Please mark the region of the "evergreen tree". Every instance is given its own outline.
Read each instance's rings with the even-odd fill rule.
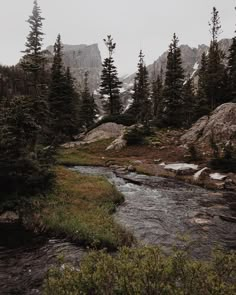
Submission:
[[[194,90],[193,81],[190,77],[185,83],[183,87],[183,106],[184,112],[183,116],[184,120],[184,126],[189,127],[193,121],[194,117],[195,113],[194,115],[195,107],[194,109],[195,101],[195,97]]]
[[[163,91],[163,99],[162,120],[162,124],[168,126],[179,127],[183,125],[183,92],[184,72],[182,67],[181,52],[178,46],[178,39],[174,33],[173,39],[169,47],[169,50],[167,58],[167,64],[165,81],[165,85]]]
[[[156,80],[155,79],[152,83],[152,100],[153,114],[154,120],[157,120],[161,110],[163,89],[163,73],[162,68],[160,74],[158,74]]]
[[[43,34],[42,29],[42,21],[45,19],[41,15],[41,11],[38,5],[37,0],[34,0],[34,4],[32,14],[29,18],[27,22],[29,23],[30,27],[30,31],[25,44],[26,48],[23,52],[25,54],[21,61],[21,65],[24,70],[28,75],[32,75],[32,81],[34,88],[38,85],[41,79],[43,79],[44,75],[45,58],[44,53],[42,50],[42,44],[44,32]]]
[[[144,124],[147,125],[152,116],[151,111],[151,102],[149,99],[150,90],[149,89],[148,72],[146,66],[144,62],[144,56],[142,52],[142,50],[141,49],[139,55],[138,70],[135,77],[134,84],[133,103],[131,107],[129,112],[133,114],[136,118],[136,122]]]
[[[236,38],[235,36],[232,40],[232,44],[229,50],[228,65],[228,86],[229,96],[229,100],[236,102]]]
[[[211,110],[215,109],[219,105],[225,101],[226,91],[226,74],[225,67],[223,63],[224,54],[220,49],[218,43],[218,37],[221,32],[221,27],[219,13],[215,7],[213,7],[211,22],[209,23],[211,36],[212,38],[209,50],[208,58],[207,73],[207,78],[206,91],[208,98]]]
[[[210,106],[209,101],[207,95],[207,85],[208,81],[207,76],[207,66],[208,66],[206,53],[204,52],[202,55],[200,68],[198,72],[198,76],[199,76],[197,93],[195,106],[194,119],[197,119],[203,116],[208,114],[210,110]]]
[[[113,39],[110,34],[109,36],[108,34],[107,39],[104,39],[105,44],[108,49],[109,55],[109,57],[104,60],[103,64],[103,68],[101,78],[100,90],[101,98],[103,101],[105,110],[108,115],[116,115],[121,113],[122,109],[122,107],[120,99],[120,90],[122,83],[119,81],[116,67],[114,64],[113,54],[116,47],[116,43],[113,43]]]
[[[32,110],[33,102],[31,97],[19,96],[21,97],[11,97],[1,103],[0,126],[0,183],[2,192],[11,193],[17,195],[37,192],[42,189],[46,189],[52,179],[52,174],[50,171],[50,167],[51,163],[45,153],[49,154],[51,150],[43,150],[42,147],[36,145],[38,134],[40,131],[40,126],[36,123],[32,114]],[[47,163],[45,160],[47,157]]]
[[[54,46],[54,56],[53,63],[51,71],[51,82],[49,92],[49,102],[51,117],[51,130],[54,136],[57,143],[67,139],[72,139],[77,132],[76,119],[77,114],[76,110],[77,110],[76,104],[78,104],[78,100],[76,100],[76,94],[74,86],[74,82],[69,69],[65,70],[62,59],[63,55],[63,48],[61,40],[60,33],[57,38],[56,42]]]
[[[30,27],[30,31],[28,35],[27,40],[25,44],[26,49],[22,52],[25,54],[22,59],[20,64],[26,76],[23,78],[25,85],[24,94],[32,96],[33,102],[34,118],[36,122],[40,126],[42,130],[41,135],[39,140],[42,141],[45,136],[42,134],[46,132],[47,127],[49,114],[48,110],[47,91],[47,84],[46,80],[49,76],[45,70],[45,65],[46,61],[44,53],[42,50],[43,33],[42,30],[42,22],[44,19],[41,15],[41,11],[38,5],[37,0],[35,0],[32,13],[28,20]]]
[[[83,88],[81,99],[82,99],[81,103],[80,114],[81,125],[86,129],[87,129],[93,125],[95,121],[97,110],[96,103],[95,105],[94,97],[90,95],[88,84],[88,72],[86,72],[84,78],[84,90]]]

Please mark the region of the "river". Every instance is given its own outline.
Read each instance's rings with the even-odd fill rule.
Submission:
[[[236,199],[234,193],[226,192],[214,192],[173,180],[130,173],[118,175],[108,168],[96,167],[75,167],[71,169],[81,173],[105,176],[125,197],[125,202],[118,209],[115,215],[115,219],[133,233],[141,244],[161,245],[167,252],[171,250],[173,246],[184,247],[188,244],[192,255],[198,258],[207,258],[214,247],[219,246],[225,249],[236,249],[236,228],[235,223],[223,220],[221,216],[235,217],[236,213],[230,204],[235,204]],[[85,253],[83,249],[64,240],[43,237],[27,232],[21,225],[1,224],[0,229],[1,234],[0,245],[0,295],[16,294],[23,295],[41,294],[42,281],[50,267],[57,263],[58,255],[64,255],[65,262],[72,262],[77,266]],[[187,237],[189,242],[183,241],[183,237]]]

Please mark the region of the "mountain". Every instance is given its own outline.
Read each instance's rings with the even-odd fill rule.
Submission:
[[[185,72],[185,76],[188,77],[194,76],[201,63],[201,57],[203,52],[208,52],[209,48],[210,47],[204,44],[203,44],[196,47],[198,48],[193,48],[187,45],[180,45],[182,60],[182,65]],[[167,60],[168,50],[162,54],[153,64],[147,66],[148,72],[149,72],[149,76],[151,81],[156,78],[156,77],[160,72],[162,68],[164,75],[165,73]],[[228,50],[233,40],[229,39],[223,39],[219,41],[219,46],[223,52],[227,55]],[[129,88],[129,87],[132,83],[135,76],[135,73],[127,77],[122,81],[124,84],[124,88]]]
[[[194,78],[194,82],[198,82],[197,70],[199,69],[201,62],[201,57],[204,52],[208,52],[209,48],[210,47],[204,44],[200,44],[197,48],[193,48],[187,45],[180,45],[182,60],[182,64],[185,74],[186,78],[190,77]],[[162,69],[165,76],[168,51],[167,49],[153,64],[147,66],[148,71],[150,79],[150,81],[153,81],[161,71]],[[134,78],[136,73],[133,74],[127,77],[127,76],[122,80],[123,84],[123,90],[121,94],[122,101],[125,106],[125,110],[131,104],[132,100],[131,96],[132,92]],[[228,50],[232,43],[232,39],[223,39],[219,41],[219,46],[226,56],[228,55]]]
[[[63,48],[64,56],[63,58],[65,66],[70,68],[73,76],[79,84],[83,84],[84,73],[88,70],[89,76],[89,87],[91,92],[92,92],[99,87],[100,79],[100,75],[102,68],[102,63],[100,51],[97,44],[87,45],[81,44],[83,45],[71,45],[63,44]],[[50,53],[53,53],[53,46],[48,46],[47,49]]]

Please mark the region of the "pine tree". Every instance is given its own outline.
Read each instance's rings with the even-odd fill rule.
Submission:
[[[57,38],[56,42],[54,46],[54,56],[53,63],[51,71],[51,82],[49,92],[49,102],[51,117],[51,130],[54,136],[57,143],[61,142],[66,139],[72,139],[77,132],[76,127],[76,116],[77,116],[76,112],[78,100],[76,101],[76,95],[74,86],[74,82],[71,76],[70,70],[65,71],[62,59],[63,55],[63,48],[60,33]]]
[[[235,36],[232,40],[232,44],[229,50],[228,65],[228,84],[229,100],[236,102],[236,38]]]
[[[104,39],[105,44],[108,49],[109,55],[109,57],[104,60],[103,64],[103,68],[101,77],[100,92],[102,101],[103,100],[106,113],[106,114],[111,115],[117,115],[121,113],[122,109],[122,107],[120,99],[120,90],[122,83],[119,81],[116,67],[114,64],[113,54],[116,47],[116,43],[113,43],[113,39],[110,34],[109,36],[108,34],[107,39]]]
[[[135,117],[137,122],[142,124],[147,125],[152,116],[151,111],[151,102],[149,99],[150,90],[149,89],[148,72],[146,66],[144,62],[144,56],[142,51],[141,49],[139,55],[138,70],[136,74],[134,82],[133,95],[133,103],[130,108],[129,112],[133,114]]]
[[[25,44],[26,48],[23,52],[25,54],[22,59],[21,64],[22,67],[27,74],[33,76],[32,79],[33,86],[36,87],[40,83],[40,79],[43,79],[44,75],[43,75],[45,63],[45,58],[44,53],[42,50],[42,44],[44,32],[43,34],[42,29],[42,21],[45,19],[41,15],[41,11],[38,5],[37,0],[34,0],[34,4],[32,14],[29,18],[27,22],[29,23],[30,27],[30,31]]]
[[[163,91],[163,101],[162,118],[162,122],[165,126],[180,127],[183,125],[183,92],[184,72],[182,67],[181,52],[178,46],[178,39],[174,33],[173,39],[169,47],[169,50],[167,58],[167,64],[165,81],[165,85]]]
[[[152,83],[152,100],[153,116],[154,120],[157,120],[160,114],[162,102],[163,82],[163,73],[162,68],[160,74],[158,74],[156,80],[155,79]]]
[[[86,129],[87,129],[93,125],[95,121],[97,110],[96,103],[95,105],[94,97],[90,95],[89,89],[88,86],[88,72],[86,72],[84,78],[84,88],[82,92],[80,114],[81,125]]]
[[[226,95],[226,74],[225,67],[223,63],[224,54],[220,49],[218,43],[218,37],[221,32],[221,27],[219,13],[215,7],[213,7],[211,22],[209,23],[211,36],[212,38],[209,50],[208,58],[207,73],[207,94],[211,110],[216,109],[214,108],[226,101],[224,99]]]
[[[195,96],[194,91],[193,80],[190,78],[188,78],[183,87],[183,110],[184,108],[183,120],[184,126],[188,127],[192,124],[194,117],[195,113],[194,115],[195,107],[194,109],[195,103]]]
[[[44,141],[44,137],[43,133],[47,133],[46,132],[48,121],[49,113],[48,109],[47,92],[47,81],[48,75],[45,69],[46,59],[43,51],[42,50],[42,44],[44,32],[43,34],[42,29],[42,22],[44,19],[41,15],[41,11],[38,5],[37,0],[35,0],[32,13],[27,22],[29,23],[30,27],[30,31],[28,35],[27,40],[25,44],[26,49],[22,52],[26,55],[24,55],[20,63],[21,67],[26,75],[23,78],[25,85],[24,94],[32,96],[33,102],[34,118],[37,124],[41,126],[41,135],[39,141]]]
[[[207,74],[207,67],[208,65],[206,53],[204,52],[202,55],[201,61],[201,65],[198,74],[199,78],[198,82],[198,86],[196,100],[195,106],[194,119],[196,120],[203,116],[208,114],[210,111],[210,107],[209,100],[207,96],[207,81],[208,83]]]
[[[0,183],[2,191],[18,195],[24,194],[24,195],[39,191],[42,189],[46,189],[52,179],[52,175],[50,171],[50,161],[46,163],[45,161],[46,155],[44,150],[39,146],[37,144],[38,133],[40,132],[40,126],[36,123],[32,114],[32,110],[33,102],[31,97],[20,96],[18,97],[11,97],[1,103],[0,126]],[[45,152],[49,153],[49,149]]]

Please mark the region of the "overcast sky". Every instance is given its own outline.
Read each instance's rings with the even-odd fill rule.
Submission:
[[[63,44],[87,44],[98,43],[103,57],[107,54],[102,40],[108,34],[112,35],[117,44],[115,59],[120,75],[135,72],[140,48],[144,51],[146,64],[150,64],[167,49],[173,35],[175,31],[180,40],[180,44],[188,44],[193,47],[203,43],[208,44],[210,39],[208,26],[208,22],[211,16],[212,7],[216,6],[220,13],[223,33],[220,38],[231,38],[234,34],[236,19],[234,8],[236,0],[120,0],[38,0],[42,13],[45,18],[43,30],[45,34],[44,47],[54,43],[57,34],[61,32]],[[20,51],[24,49],[25,40],[29,30],[27,20],[32,10],[33,0],[0,0],[1,5],[0,10],[0,63],[5,64],[15,64],[21,55]]]

